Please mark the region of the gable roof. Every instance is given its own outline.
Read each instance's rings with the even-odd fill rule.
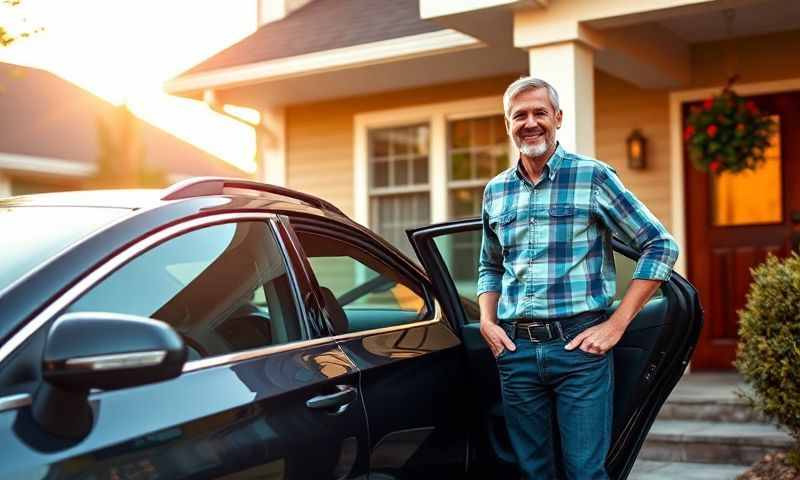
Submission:
[[[87,168],[94,168],[99,153],[98,120],[111,118],[116,107],[108,102],[50,72],[34,68],[4,63],[0,63],[0,110],[3,120],[3,127],[0,131],[0,155],[7,154],[62,160]],[[175,175],[204,175],[246,177],[250,174],[142,120],[135,116],[141,141],[145,149],[145,163]]]
[[[443,30],[440,26],[420,18],[418,0],[315,0],[289,14],[286,18],[264,25],[251,35],[176,77],[224,68],[295,56]]]

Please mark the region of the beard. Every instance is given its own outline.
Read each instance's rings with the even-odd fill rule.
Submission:
[[[547,152],[548,148],[548,143],[544,138],[542,141],[532,145],[526,143],[522,141],[520,137],[515,135],[513,138],[514,143],[522,155],[529,157],[538,157],[542,155]]]

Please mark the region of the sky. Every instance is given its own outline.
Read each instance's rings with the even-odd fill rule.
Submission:
[[[256,0],[23,0],[17,7],[0,4],[0,23],[22,31],[42,27],[40,31],[0,49],[0,62],[19,64],[48,70],[115,104],[127,103],[134,114],[160,128],[250,172],[254,171],[255,136],[252,128],[212,111],[201,102],[169,96],[162,91],[163,82],[179,74],[253,32],[256,26]],[[256,121],[257,112],[242,112]]]

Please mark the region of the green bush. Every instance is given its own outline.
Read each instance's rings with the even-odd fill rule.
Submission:
[[[745,395],[754,407],[787,428],[797,442],[790,458],[793,464],[800,465],[800,383],[800,255],[794,253],[782,261],[770,254],[767,261],[752,270],[753,280],[748,293],[746,307],[740,311],[739,342],[735,365],[753,389],[754,395]]]

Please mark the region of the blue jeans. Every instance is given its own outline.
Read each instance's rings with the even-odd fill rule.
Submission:
[[[576,349],[567,352],[563,346],[585,329],[606,320],[606,314],[598,313],[597,317],[590,317],[572,324],[562,322],[564,337],[536,344],[525,338],[515,338],[516,351],[504,350],[496,359],[500,375],[504,413],[511,444],[517,458],[519,467],[527,479],[548,480],[556,478],[551,415],[556,415],[563,455],[563,469],[568,479],[608,479],[604,464],[610,443],[613,408],[613,356],[610,350],[601,356]]]

